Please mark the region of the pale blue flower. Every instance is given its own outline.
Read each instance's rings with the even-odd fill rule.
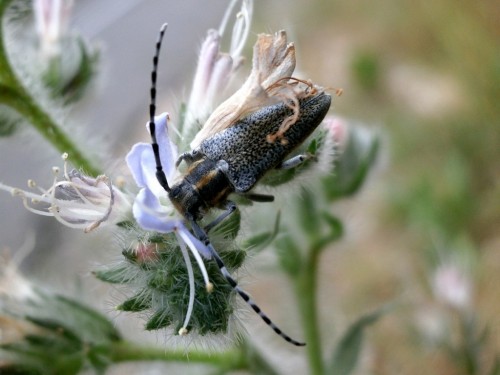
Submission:
[[[166,192],[159,183],[156,177],[156,165],[151,143],[136,143],[126,157],[126,161],[134,179],[140,190],[135,199],[133,206],[133,215],[139,226],[145,230],[163,233],[175,233],[181,249],[188,271],[190,294],[188,308],[183,326],[178,333],[182,335],[187,333],[187,329],[194,303],[194,275],[190,259],[186,249],[186,245],[194,256],[203,275],[207,291],[211,293],[213,286],[209,280],[207,272],[201,256],[210,259],[210,250],[192,234],[185,225],[182,219],[167,199]],[[177,157],[177,148],[170,140],[168,133],[168,114],[164,113],[155,117],[157,143],[158,142],[161,162],[168,180],[172,181],[176,174],[175,164]]]

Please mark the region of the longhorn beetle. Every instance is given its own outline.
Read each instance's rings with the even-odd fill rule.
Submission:
[[[156,87],[159,56],[162,41],[167,25],[165,23],[161,28],[156,45],[151,76],[150,104],[149,109],[150,119],[148,124],[152,141],[152,147],[156,164],[156,176],[174,206],[190,225],[195,235],[208,249],[224,277],[231,286],[270,327],[285,340],[297,346],[302,346],[306,344],[292,339],[273,323],[261,310],[245,291],[240,288],[225,266],[221,258],[210,242],[207,232],[235,211],[236,205],[227,198],[232,192],[256,201],[272,201],[274,196],[257,194],[249,192],[266,172],[275,168],[290,168],[298,165],[306,159],[307,155],[298,155],[285,161],[285,157],[305,140],[319,125],[329,109],[331,102],[330,95],[320,92],[299,100],[299,116],[296,122],[285,131],[284,136],[287,142],[269,142],[267,136],[278,132],[284,119],[291,115],[292,111],[287,103],[283,102],[264,107],[240,120],[230,127],[206,139],[194,150],[180,155],[176,165],[184,160],[188,165],[188,170],[180,181],[170,186],[168,182],[160,160],[159,146],[155,135]],[[205,213],[214,207],[225,210],[203,229],[199,224]]]

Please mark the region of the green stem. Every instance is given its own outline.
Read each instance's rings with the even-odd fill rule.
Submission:
[[[307,345],[306,348],[307,351],[311,375],[324,375],[324,367],[322,353],[321,341],[318,324],[316,292],[317,284],[317,265],[320,252],[317,246],[312,246],[298,276],[295,280],[295,292],[299,305],[299,309],[304,330]]]
[[[84,156],[74,143],[51,118],[47,113],[36,104],[30,96],[16,91],[8,87],[0,85],[0,103],[11,107],[24,117],[51,145],[61,153],[68,153],[70,162],[77,167],[82,169],[87,174],[95,176],[99,175],[100,171]]]
[[[146,347],[125,341],[118,341],[111,346],[110,357],[113,363],[132,361],[161,361],[195,363],[193,362],[203,363],[229,370],[245,369],[246,361],[241,351],[230,351],[222,353],[211,353],[194,351],[188,352],[183,350],[175,351],[169,351],[164,348],[158,347]]]
[[[245,343],[238,349],[228,351],[220,353],[192,351],[188,352],[184,350],[174,351],[169,351],[164,348],[140,346],[134,343],[123,341],[119,341],[112,344],[110,350],[110,358],[112,363],[116,363],[132,361],[163,361],[168,362],[199,363],[213,366],[223,373],[230,371],[241,370],[249,370],[257,374],[268,375],[278,375],[274,370],[258,352]]]
[[[80,151],[73,141],[63,131],[48,114],[38,105],[36,101],[24,87],[18,79],[13,70],[8,58],[4,43],[3,20],[5,11],[11,0],[0,0],[0,104],[6,105],[14,109],[28,121],[54,148],[58,150],[61,154],[65,152],[69,154],[71,162],[77,167],[82,169],[88,174],[96,176],[100,173],[99,168],[95,167]]]
[[[8,64],[7,56],[4,44],[3,28],[3,24],[4,14],[6,9],[12,0],[0,0],[0,82],[11,86],[16,83],[12,81],[12,75],[8,73],[11,72],[11,68],[9,62]]]

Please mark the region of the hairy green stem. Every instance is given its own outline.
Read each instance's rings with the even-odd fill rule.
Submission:
[[[51,118],[47,113],[36,104],[30,96],[18,92],[8,87],[0,85],[0,104],[6,105],[14,109],[20,114],[56,149],[61,153],[68,153],[69,159],[73,165],[81,169],[87,174],[95,176],[99,175],[100,171],[84,156],[74,143]]]
[[[156,361],[205,364],[212,366],[222,373],[229,371],[240,370],[250,370],[257,374],[270,375],[278,375],[274,370],[259,353],[246,344],[242,344],[239,350],[236,349],[220,353],[193,351],[188,352],[184,350],[174,351],[169,351],[164,348],[140,346],[134,343],[123,341],[119,341],[111,345],[110,352],[110,356],[112,363],[116,363],[132,361]]]
[[[110,356],[113,363],[132,361],[153,361],[178,362],[201,363],[212,365],[218,368],[223,368],[229,370],[244,369],[246,362],[242,352],[234,350],[222,353],[211,353],[195,351],[191,352],[187,352],[183,350],[175,351],[170,351],[160,347],[146,347],[125,341],[118,341],[111,346]]]
[[[295,280],[295,292],[298,303],[307,346],[306,345],[311,375],[324,375],[324,365],[322,355],[321,339],[318,324],[316,292],[317,284],[317,267],[320,251],[313,245],[303,263],[299,274]]]
[[[9,61],[4,42],[3,22],[5,11],[11,0],[0,0],[0,104],[8,106],[15,110],[29,122],[54,148],[58,150],[61,154],[65,152],[69,154],[71,163],[79,168],[83,169],[85,173],[96,176],[100,173],[99,169],[92,164],[81,152],[72,140],[50,116],[47,112],[43,110],[18,79]]]

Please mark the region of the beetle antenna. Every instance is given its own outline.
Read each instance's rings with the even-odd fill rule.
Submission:
[[[155,47],[155,53],[153,59],[153,69],[151,73],[151,82],[150,97],[149,114],[150,118],[148,124],[152,141],[152,146],[156,164],[156,176],[161,186],[168,192],[170,192],[170,188],[164,171],[161,162],[159,148],[156,137],[156,126],[155,122],[156,104],[156,90],[158,66],[161,44],[168,24],[164,23],[161,27]]]
[[[296,346],[304,346],[307,344],[295,340],[282,331],[261,309],[245,291],[240,287],[235,279],[231,275],[227,269],[223,261],[210,242],[208,236],[202,228],[193,220],[189,219],[192,228],[199,240],[208,248],[220,271],[226,280],[231,286],[240,296],[261,318],[274,332],[280,336],[286,341]]]

